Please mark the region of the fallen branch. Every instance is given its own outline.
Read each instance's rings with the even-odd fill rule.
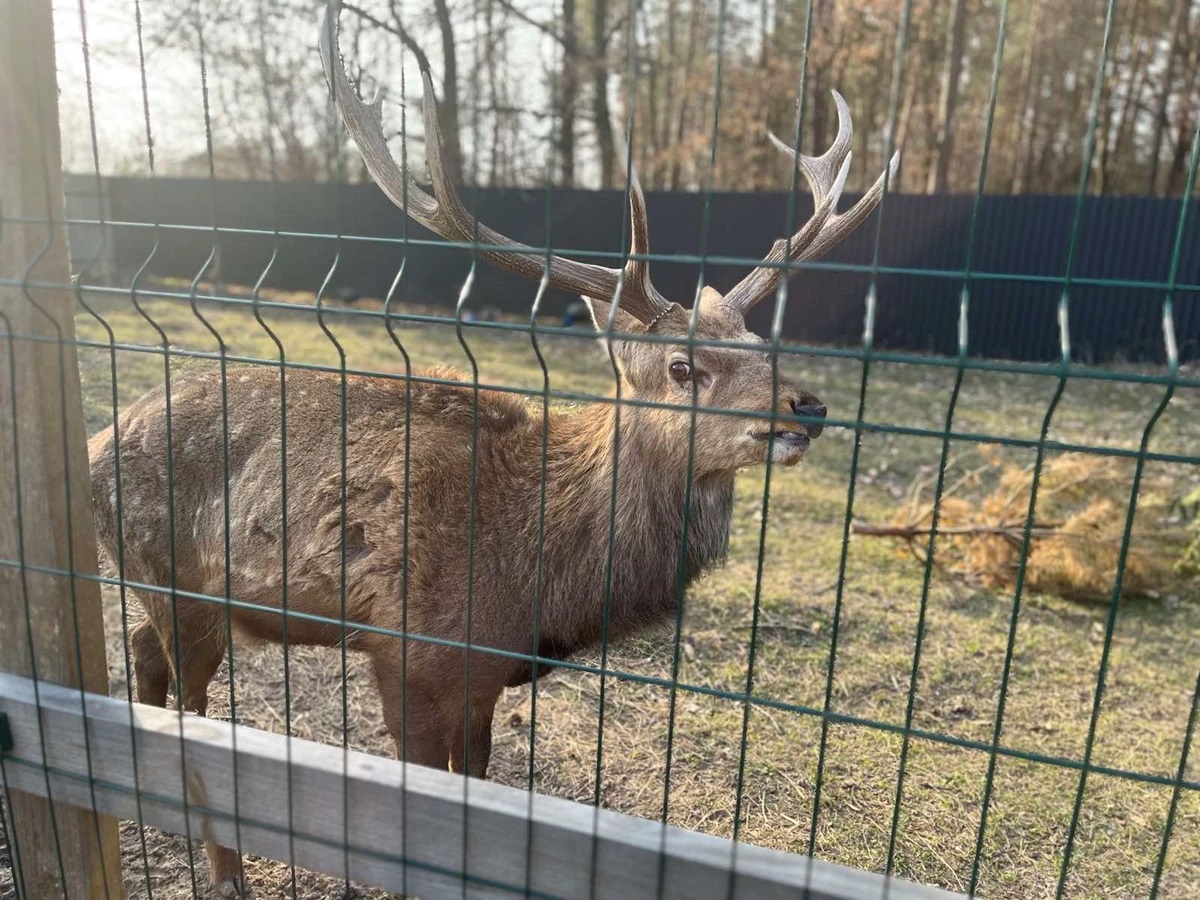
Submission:
[[[909,540],[922,536],[927,536],[933,531],[932,527],[913,523],[907,524],[878,524],[859,521],[854,521],[851,527],[852,533],[873,536],[897,537]],[[1020,539],[1024,533],[1024,526],[1017,524],[995,525],[938,526],[937,534],[951,536],[999,536],[1012,539]],[[1046,523],[1031,528],[1031,536],[1036,537],[1055,537],[1061,534],[1061,523]]]

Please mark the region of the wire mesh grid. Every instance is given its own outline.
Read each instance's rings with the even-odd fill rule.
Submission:
[[[1011,282],[1014,293],[1040,279],[976,271],[980,223],[1010,24],[1008,0],[1000,0],[965,258],[953,269],[886,265],[879,250],[889,199],[886,174],[866,265],[779,262],[776,267],[867,275],[862,341],[848,348],[787,340],[788,278],[778,279],[767,341],[706,333],[702,289],[711,265],[761,261],[709,253],[714,180],[704,183],[700,244],[693,254],[656,255],[639,245],[629,186],[615,252],[599,253],[554,243],[555,171],[544,173],[545,247],[525,248],[541,272],[560,253],[638,271],[638,262],[689,265],[697,288],[681,332],[637,327],[618,303],[597,303],[597,328],[547,324],[548,273],[533,287],[526,317],[477,318],[476,268],[511,248],[481,238],[480,216],[453,246],[471,259],[453,314],[404,302],[410,250],[447,241],[359,235],[338,187],[347,178],[344,159],[322,187],[333,226],[325,233],[293,231],[277,209],[276,138],[266,129],[272,228],[219,226],[204,4],[179,5],[200,66],[209,224],[174,225],[154,213],[156,131],[174,126],[169,114],[152,115],[141,3],[132,4],[152,213],[141,221],[4,213],[2,235],[45,232],[42,252],[1,275],[9,409],[18,410],[19,347],[52,349],[62,376],[43,413],[61,419],[61,445],[38,447],[70,471],[73,355],[79,359],[100,536],[112,571],[95,575],[68,542],[65,563],[46,563],[27,545],[20,462],[32,452],[15,411],[9,429],[15,536],[0,563],[22,611],[10,639],[27,644],[21,674],[46,678],[33,636],[38,579],[105,594],[110,680],[127,701],[131,736],[139,699],[285,733],[285,828],[239,801],[239,729],[229,730],[233,815],[210,807],[187,779],[191,734],[181,713],[175,735],[183,792],[169,798],[141,789],[137,751],[130,755],[137,820],[121,829],[125,889],[138,896],[202,896],[210,877],[294,897],[353,891],[351,855],[397,864],[402,872],[438,869],[409,852],[410,827],[385,847],[357,842],[350,789],[328,800],[342,839],[329,841],[293,812],[293,736],[340,745],[345,781],[363,748],[525,787],[531,836],[539,792],[730,837],[728,880],[710,893],[735,896],[741,840],[976,894],[1187,896],[1198,880],[1200,778],[1189,754],[1200,702],[1195,581],[1171,581],[1170,597],[1141,595],[1144,507],[1196,475],[1196,375],[1181,364],[1175,317],[1200,287],[1182,282],[1200,146],[1195,132],[1163,280],[1084,279],[1077,270],[1119,9],[1109,0],[1097,48],[1065,266],[1055,278],[1060,358],[1047,363],[973,356],[970,304],[980,282]],[[1072,350],[1073,296],[1081,284],[1156,292],[1162,315],[1162,365],[1079,365]],[[1075,606],[1042,577],[1053,497],[1103,480],[1114,465],[1118,498],[1082,543],[1111,544],[1086,576],[1104,583],[1098,605]],[[957,352],[944,356],[875,347],[883,274],[929,275],[958,285]],[[106,236],[149,231],[151,247],[126,281],[92,281],[104,245],[69,280],[37,272],[64,227],[84,224]],[[479,870],[471,800],[487,787],[461,778],[461,864],[434,871],[462,890],[554,895],[529,842],[514,879]],[[47,847],[22,847],[13,773],[37,770],[52,801],[54,765],[15,748],[0,757],[15,892],[40,896],[22,877],[22,855],[47,855],[65,886],[72,848],[52,814]],[[769,400],[759,408],[701,403],[705,365],[740,351],[766,356]],[[380,243],[400,252],[390,291],[376,306],[337,302],[347,246]],[[281,248],[291,242],[329,259],[310,300],[270,290]],[[912,22],[929,9],[904,0],[888,77],[884,160],[898,131]],[[767,453],[737,479],[707,458],[728,421],[764,432]],[[185,287],[155,276],[159,241],[175,230],[210,248]],[[221,252],[246,235],[271,243],[256,283],[241,291],[220,283]],[[989,526],[1007,550],[1002,577],[955,578],[950,561]],[[716,7],[708,169],[716,171],[728,8]],[[649,357],[686,365],[685,399],[643,389],[636,366]],[[33,174],[53,194],[54,99],[43,96],[31,106],[45,165]],[[96,196],[102,181],[85,3],[77,6],[83,60]],[[807,474],[778,473],[776,444],[818,426]],[[574,862],[595,895],[618,859],[605,857],[598,812],[592,842]],[[242,862],[242,829],[283,833],[283,864]],[[904,501],[915,518],[889,526],[918,559],[899,561],[866,524]],[[963,495],[996,483],[1009,495],[996,517],[961,525]],[[322,843],[342,857],[341,878],[324,879],[295,866],[298,844]],[[233,827],[207,876],[194,808]],[[804,6],[804,56],[792,145],[800,145],[816,3]],[[177,840],[143,824],[142,804],[182,807]],[[29,310],[54,324],[45,295],[70,298],[76,325],[24,328]],[[1187,506],[1176,499],[1150,529],[1164,544]],[[662,830],[654,892],[666,892],[672,856]],[[803,226],[794,169],[783,235]],[[95,776],[84,730],[89,801],[114,786]],[[637,40],[628,40],[627,84],[642,78]],[[630,102],[624,168],[632,172],[637,134]],[[243,631],[281,645],[244,651],[232,638]],[[320,122],[337,143],[343,130],[332,99]],[[496,585],[529,589],[497,613]],[[68,519],[87,489],[65,477]],[[49,19],[48,5],[14,0],[13,11]],[[778,408],[795,380],[814,400]],[[631,3],[622,26],[634,35],[648,13]],[[657,452],[679,469],[681,485],[650,463]],[[658,637],[631,637],[648,618],[668,626]],[[257,3],[260,41],[272,28],[268,4]],[[1062,482],[1057,466],[1081,458],[1082,473]],[[387,585],[390,603],[375,602],[362,585]],[[65,644],[83,673],[85,638]],[[656,592],[671,601],[656,612],[637,605]],[[729,547],[725,571],[696,580]],[[590,617],[571,634],[554,631],[576,614]],[[505,639],[513,620],[525,628],[519,645]],[[391,580],[371,582],[382,553]],[[395,145],[406,169],[407,121]],[[466,374],[424,367],[454,359]],[[280,89],[263,74],[264,104]],[[599,329],[607,349],[588,357]],[[374,711],[372,676],[386,702]]]

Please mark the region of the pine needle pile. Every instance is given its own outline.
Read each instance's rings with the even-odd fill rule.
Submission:
[[[1181,576],[1200,577],[1200,488],[1195,488],[1181,503],[1181,511],[1184,518],[1188,523],[1188,544],[1175,568]]]
[[[1046,457],[1040,477],[1024,576],[1025,589],[1079,601],[1106,602],[1112,597],[1126,523],[1135,464],[1133,460],[1074,453]],[[1018,574],[1034,477],[1033,465],[1021,466],[1004,457],[999,448],[979,447],[984,464],[963,473],[947,470],[933,559],[940,570],[992,588],[1013,587]],[[1148,466],[1143,475],[1121,586],[1122,597],[1157,597],[1187,576],[1180,566],[1187,540],[1186,527],[1178,513],[1186,488],[1168,474],[1152,472]],[[914,480],[905,503],[888,524],[854,523],[854,534],[900,538],[902,552],[909,552],[924,564],[933,520],[934,473]]]

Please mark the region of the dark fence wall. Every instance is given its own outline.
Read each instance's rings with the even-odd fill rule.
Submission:
[[[1063,196],[985,196],[980,203],[972,269],[969,330],[971,355],[1028,360],[1055,360],[1058,355],[1057,303],[1067,265],[1075,198]],[[204,180],[112,178],[105,182],[109,212],[116,222],[154,222],[394,238],[405,234],[405,217],[372,184],[341,186],[305,183],[208,182]],[[877,347],[949,354],[956,352],[957,319],[973,197],[896,195],[888,197],[879,231],[879,264],[886,271],[878,277]],[[1085,200],[1074,268],[1075,278],[1161,283],[1168,279],[1181,201],[1103,196]],[[786,227],[787,194],[714,194],[709,201],[707,246],[701,241],[706,198],[695,194],[652,193],[647,196],[653,253],[761,258]],[[579,251],[619,252],[621,245],[622,191],[464,190],[465,204],[495,229],[530,244]],[[1163,359],[1161,308],[1164,289],[1078,283],[1071,290],[1070,325],[1076,360]],[[860,344],[868,279],[867,273],[825,270],[799,273],[793,277],[783,331],[787,338],[823,344]],[[158,241],[150,270],[159,275],[193,277],[209,255],[211,236],[194,231],[113,227],[115,265],[123,272],[140,266]],[[409,245],[401,299],[453,306],[471,261],[465,249]],[[347,238],[335,246],[339,256],[330,287],[382,298],[407,253],[401,244]],[[1200,358],[1200,206],[1192,199],[1178,267],[1175,318],[1180,348],[1188,359]],[[286,290],[316,290],[334,264],[333,243],[288,235],[277,240],[278,254],[266,282]],[[233,284],[252,284],[262,275],[275,243],[269,235],[220,234],[220,280]],[[480,265],[469,305],[528,313],[535,291],[534,284]],[[666,260],[652,264],[654,282],[666,295],[690,305],[700,268]],[[879,220],[874,216],[825,261],[853,265],[869,265]],[[722,291],[744,275],[746,266],[708,264],[704,280]],[[751,319],[761,333],[768,325],[771,304],[766,301]],[[548,311],[562,311],[570,297],[549,297]],[[796,217],[809,215],[811,199],[798,197]],[[430,240],[428,231],[409,224],[409,237]]]

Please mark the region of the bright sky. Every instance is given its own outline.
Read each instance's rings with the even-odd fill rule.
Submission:
[[[148,172],[134,10],[132,0],[93,0],[85,5],[88,43],[90,48],[95,120],[102,171],[125,170]],[[147,60],[151,124],[157,134],[156,142],[168,149],[188,147],[184,154],[203,148],[203,125],[199,73],[194,61],[177,51],[157,50]],[[62,0],[53,4],[59,87],[64,169],[84,173],[93,169],[80,12],[80,4]],[[169,138],[163,141],[163,132],[169,130]]]

